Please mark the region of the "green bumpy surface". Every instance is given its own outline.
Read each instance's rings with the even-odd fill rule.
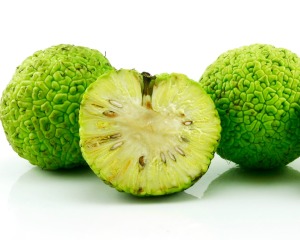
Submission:
[[[89,84],[93,82],[101,75],[112,68],[108,60],[99,51],[79,46],[61,44],[36,52],[25,60],[17,69],[12,79],[2,94],[0,105],[0,116],[6,136],[13,149],[23,158],[27,159],[31,163],[45,169],[49,169],[70,168],[86,164],[81,154],[79,143],[79,130],[78,117],[79,107],[82,95]]]
[[[269,169],[286,165],[300,156],[300,61],[297,55],[288,50],[264,44],[255,44],[231,50],[219,56],[217,60],[207,68],[200,80],[200,85],[210,94],[214,101],[218,110],[221,120],[222,129],[221,140],[217,152],[222,157],[239,164],[244,167],[249,168]]]

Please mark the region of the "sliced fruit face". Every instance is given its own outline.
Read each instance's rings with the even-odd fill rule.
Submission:
[[[141,74],[134,70],[121,69],[104,75],[88,87],[83,97],[81,104],[79,116],[81,149],[85,159],[95,173],[108,184],[120,191],[124,191],[138,196],[153,195],[162,195],[181,191],[191,186],[207,171],[217,146],[221,130],[219,117],[212,100],[197,83],[180,74],[164,74],[153,76],[147,73]]]

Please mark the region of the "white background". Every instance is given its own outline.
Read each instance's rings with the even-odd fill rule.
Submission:
[[[267,172],[249,172],[238,169],[235,165],[215,156],[207,174],[192,187],[182,193],[167,197],[140,199],[121,193],[105,185],[88,169],[65,172],[50,172],[34,167],[14,153],[8,144],[1,127],[0,136],[0,239],[58,239],[238,239],[300,239],[300,160],[295,161],[282,170]],[[155,1],[111,0],[101,1],[83,0],[20,1],[10,0],[0,2],[0,91],[2,92],[17,66],[28,56],[37,50],[61,43],[69,43],[97,49],[104,53],[116,68],[131,68],[156,74],[164,72],[181,72],[195,80],[199,79],[205,68],[223,52],[230,49],[254,43],[265,43],[287,48],[300,55],[300,16],[297,1],[268,1],[260,0],[244,1],[222,0],[196,1],[185,0]]]

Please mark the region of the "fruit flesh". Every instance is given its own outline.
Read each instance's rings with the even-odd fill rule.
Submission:
[[[18,67],[12,79],[2,94],[0,105],[0,116],[6,136],[13,149],[23,158],[27,159],[31,163],[44,169],[48,169],[52,170],[62,168],[68,168],[85,165],[86,164],[80,152],[79,141],[78,111],[82,95],[88,85],[94,81],[98,76],[113,68],[106,58],[98,51],[84,47],[65,44],[61,44],[36,52],[31,56],[24,60],[22,64]]]
[[[220,121],[212,101],[198,85],[182,74],[165,74],[152,77],[146,73],[142,75],[133,70],[122,70],[105,74],[89,87],[84,95],[81,105],[79,118],[80,124],[80,140],[83,156],[96,174],[107,183],[119,190],[140,196],[149,195],[161,195],[181,191],[189,187],[207,171],[214,153],[220,134]]]
[[[221,119],[222,129],[222,137],[217,151],[220,156],[239,164],[244,167],[249,168],[267,169],[279,167],[286,165],[300,156],[300,146],[299,142],[300,134],[300,61],[297,55],[288,50],[264,44],[254,44],[225,52],[212,64],[207,68],[200,80],[200,85],[210,94],[216,105]]]

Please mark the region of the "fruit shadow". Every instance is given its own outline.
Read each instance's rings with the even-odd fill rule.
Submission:
[[[237,166],[232,168],[231,168],[212,180],[203,194],[201,199],[210,199],[214,198],[216,199],[233,198],[248,197],[252,198],[258,196],[267,196],[267,198],[271,195],[284,195],[291,194],[300,197],[300,172],[292,167],[288,166],[276,169],[268,170],[253,170],[241,168]],[[192,195],[197,196],[197,193]]]
[[[49,171],[43,170],[37,167],[33,167],[19,178],[12,187],[9,197],[9,204],[16,206],[32,206],[36,205],[45,206],[56,206],[64,204],[68,205],[77,204],[109,204],[151,204],[166,203],[166,204],[196,200],[196,197],[184,192],[164,196],[154,197],[138,197],[125,193],[119,192],[113,188],[107,185],[95,175],[89,167],[80,168],[69,170]]]

